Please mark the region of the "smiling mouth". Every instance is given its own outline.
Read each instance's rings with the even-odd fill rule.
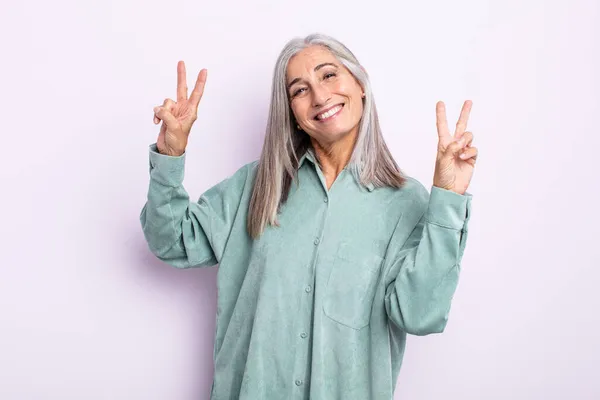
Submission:
[[[336,116],[343,109],[344,105],[345,104],[340,104],[338,105],[333,107],[327,111],[323,113],[317,115],[314,119],[321,122],[326,121]]]

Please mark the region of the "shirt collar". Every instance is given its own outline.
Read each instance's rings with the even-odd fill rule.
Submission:
[[[317,164],[315,158],[313,151],[311,148],[308,148],[299,161],[298,168],[299,169],[307,159],[316,165]]]
[[[308,148],[304,154],[300,159],[298,165],[298,169],[300,169],[306,160],[308,160],[313,163],[316,167],[317,163],[312,148]],[[370,182],[365,185],[365,186],[368,191],[371,192],[374,190],[374,185]]]

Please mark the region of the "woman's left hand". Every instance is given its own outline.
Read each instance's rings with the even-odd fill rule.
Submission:
[[[477,148],[471,146],[473,139],[473,133],[466,131],[467,123],[472,106],[472,102],[468,100],[464,104],[455,131],[454,136],[451,136],[448,128],[444,103],[440,101],[436,104],[437,126],[439,140],[433,184],[435,186],[456,192],[462,195],[466,192],[472,177],[478,152]]]

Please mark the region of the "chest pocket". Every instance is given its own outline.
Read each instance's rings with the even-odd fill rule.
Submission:
[[[338,249],[327,284],[323,304],[324,314],[329,318],[341,324],[357,330],[365,327],[369,324],[373,302],[381,267],[383,261],[382,252],[374,243],[370,246],[358,245],[342,242]]]

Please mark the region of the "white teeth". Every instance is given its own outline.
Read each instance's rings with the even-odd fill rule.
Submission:
[[[324,113],[318,115],[317,118],[318,120],[322,120],[327,118],[330,117],[338,112],[342,107],[343,106],[339,105],[328,111]]]

